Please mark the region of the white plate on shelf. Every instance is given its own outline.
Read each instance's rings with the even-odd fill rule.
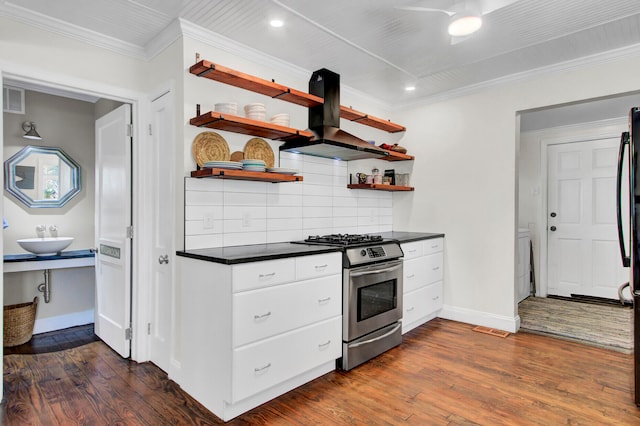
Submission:
[[[242,169],[243,165],[239,162],[229,161],[210,161],[203,163],[203,167],[208,168],[213,168],[234,169]]]
[[[267,168],[266,170],[267,172],[285,174],[290,175],[294,175],[299,173],[299,171],[295,169],[283,168],[277,167],[273,167],[275,168]]]

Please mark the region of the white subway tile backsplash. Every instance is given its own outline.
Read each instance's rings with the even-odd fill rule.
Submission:
[[[201,235],[185,236],[185,248],[188,249],[211,248],[218,247],[222,247],[224,244],[223,238],[223,234],[210,234],[205,235]]]
[[[245,218],[241,219],[233,219],[227,220],[225,219],[223,224],[225,233],[236,233],[259,232],[266,232],[266,219]]]
[[[217,179],[193,178],[185,178],[185,191],[223,191],[223,180]]]
[[[391,231],[393,223],[393,193],[389,192],[348,189],[349,177],[348,162],[281,152],[279,166],[297,169],[304,178],[304,182],[278,183],[232,180],[185,178],[185,249],[295,241],[304,239],[310,235],[320,235],[332,233],[371,233]]]
[[[266,231],[261,232],[253,232],[231,233],[227,233],[223,234],[223,245],[226,246],[251,245],[256,244],[264,244],[266,241]]]
[[[185,220],[202,220],[206,217],[209,217],[214,220],[219,220],[223,219],[223,210],[222,206],[185,206]]]
[[[301,195],[279,194],[267,194],[267,206],[301,206],[303,201],[303,197]]]
[[[185,194],[185,206],[208,205],[212,206],[221,205],[223,201],[223,192],[205,191],[187,191]]]
[[[281,218],[267,219],[267,232],[278,231],[292,230],[296,230],[301,232],[302,226],[303,221],[301,217],[295,218]]]
[[[302,218],[303,212],[302,206],[293,207],[289,206],[282,206],[284,207],[276,206],[267,206],[267,219],[284,218]]]
[[[223,202],[225,206],[232,205],[243,205],[264,206],[266,203],[266,192],[259,193],[257,192],[232,192],[224,191],[224,198]]]
[[[223,208],[223,219],[226,220],[256,219],[262,219],[266,218],[266,206],[236,206],[232,205],[228,206],[226,204]]]
[[[315,206],[311,207],[303,207],[303,218],[332,218],[332,206],[325,207]]]

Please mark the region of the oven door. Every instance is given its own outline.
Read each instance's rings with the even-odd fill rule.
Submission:
[[[343,340],[348,342],[389,325],[398,321],[402,318],[402,290],[403,264],[402,260],[395,260],[386,262],[349,269],[345,277],[343,304],[343,314],[349,318],[343,318]]]

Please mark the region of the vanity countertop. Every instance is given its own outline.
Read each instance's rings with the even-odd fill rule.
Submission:
[[[95,266],[95,253],[89,249],[75,250],[64,251],[57,255],[47,256],[38,256],[29,253],[13,254],[7,254],[3,256],[4,266],[4,272],[18,272],[34,270],[69,268],[91,266]]]

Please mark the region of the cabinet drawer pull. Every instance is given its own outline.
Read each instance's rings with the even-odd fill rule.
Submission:
[[[315,268],[316,270],[323,269],[327,268],[328,264],[323,264],[325,265],[315,265]]]
[[[319,349],[320,348],[327,347],[331,342],[331,340],[328,340],[326,343],[318,344]]]
[[[439,299],[439,296],[436,296],[431,299],[434,301],[435,301]]]
[[[415,308],[416,307],[409,307],[411,308],[407,308],[406,311],[409,312],[413,311]]]
[[[440,267],[438,266],[436,266],[431,269],[434,271],[436,271],[440,269]]]
[[[415,276],[415,274],[410,274],[412,275],[407,275],[406,278],[409,279],[414,278]]]
[[[265,318],[271,315],[271,311],[270,311],[266,313],[261,315],[254,315],[254,320],[257,320]]]
[[[271,366],[271,363],[269,363],[265,365],[265,366],[257,368],[254,368],[254,372],[259,373],[257,372],[261,372],[267,369]]]
[[[418,250],[416,249],[412,249],[414,250],[406,250],[410,253],[414,253]]]
[[[327,302],[331,300],[331,297],[325,297],[327,298],[319,299],[318,298],[318,303],[322,304],[323,303]]]
[[[276,272],[271,272],[273,273],[263,274],[259,274],[259,278],[270,278],[276,275]]]
[[[431,248],[434,249],[439,248],[439,245],[432,245]]]

